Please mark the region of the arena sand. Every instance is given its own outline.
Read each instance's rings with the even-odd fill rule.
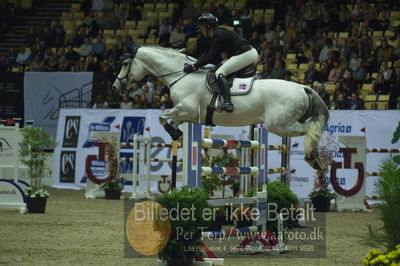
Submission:
[[[103,200],[104,199],[88,200],[84,198],[84,191],[50,189],[51,196],[48,200],[46,214],[27,214],[23,215],[16,212],[0,212],[0,265],[156,265],[155,259],[124,258],[124,229],[123,201]],[[288,258],[289,254],[284,254],[261,259],[248,257],[241,259],[226,258],[225,265],[238,265],[242,266],[263,265],[361,265],[361,260],[367,253],[370,248],[359,245],[360,236],[365,235],[369,224],[380,225],[378,218],[379,213],[375,210],[371,213],[342,213],[332,212],[327,214],[327,258],[316,259],[308,258]]]

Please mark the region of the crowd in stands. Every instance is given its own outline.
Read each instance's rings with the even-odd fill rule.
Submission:
[[[389,109],[397,109],[397,99],[400,95],[400,24],[393,24],[393,19],[400,20],[400,12],[398,18],[389,15],[399,9],[400,1],[334,1],[302,0],[268,1],[247,0],[245,5],[239,8],[229,8],[220,2],[200,1],[201,5],[196,4],[191,0],[173,2],[175,6],[171,17],[162,19],[159,25],[149,31],[156,39],[158,45],[175,48],[184,48],[189,38],[198,36],[196,56],[206,49],[208,41],[198,35],[196,20],[201,13],[208,12],[215,14],[221,24],[232,26],[238,21],[245,35],[260,52],[258,72],[262,78],[275,78],[291,80],[311,86],[319,93],[330,109],[364,109],[365,94],[382,95],[390,95]],[[19,48],[11,47],[6,55],[0,55],[0,71],[10,71],[16,68],[20,71],[96,71],[105,72],[112,83],[120,68],[121,59],[126,50],[123,44],[125,40],[136,41],[129,35],[115,35],[116,43],[111,46],[106,45],[103,31],[120,29],[128,21],[142,21],[144,1],[112,0],[81,0],[80,8],[84,15],[82,23],[71,32],[67,32],[59,20],[31,29],[26,38],[26,46]],[[109,95],[99,95],[92,108],[170,108],[172,105],[167,88],[154,79],[132,84],[129,92],[119,99],[115,99]],[[4,18],[14,13],[5,0],[1,0],[1,8],[10,12],[2,13],[1,31],[11,31]],[[255,16],[255,10],[274,9],[273,17],[269,23],[261,16]],[[371,84],[372,91],[364,93],[364,84]],[[295,55],[290,61],[289,54]]]

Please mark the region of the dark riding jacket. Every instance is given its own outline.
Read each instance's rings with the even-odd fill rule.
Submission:
[[[220,28],[216,28],[212,37],[211,42],[211,46],[209,50],[206,54],[202,55],[194,65],[197,69],[201,67],[208,64],[215,64],[219,63],[221,52],[227,53],[229,57],[241,54],[251,49],[252,47],[249,42],[249,41],[240,36],[238,33]]]

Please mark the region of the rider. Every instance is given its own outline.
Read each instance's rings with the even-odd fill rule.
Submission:
[[[226,76],[252,64],[256,64],[258,60],[258,52],[251,44],[237,33],[217,27],[218,19],[210,13],[203,13],[198,20],[201,33],[206,37],[211,37],[211,46],[208,52],[200,57],[194,65],[186,64],[185,63],[184,72],[188,73],[205,65],[211,63],[220,63],[216,62],[222,52],[228,54],[229,59],[221,66],[217,69],[215,73],[224,101],[220,106],[222,110],[229,112],[233,112],[233,105],[231,101],[230,90],[226,77]]]

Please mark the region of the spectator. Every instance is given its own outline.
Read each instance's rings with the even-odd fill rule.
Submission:
[[[336,62],[333,62],[333,67],[329,73],[328,79],[328,83],[336,83],[337,80],[338,82],[339,77],[339,73],[340,71],[338,62],[334,61]]]
[[[92,52],[92,44],[90,42],[89,38],[85,38],[84,41],[84,42],[80,47],[80,56],[85,57],[89,56]]]
[[[388,61],[392,60],[393,51],[393,47],[388,45],[386,38],[381,41],[381,45],[377,48],[377,53],[376,51],[378,63],[382,62],[383,61]]]
[[[5,72],[9,71],[9,66],[8,61],[5,55],[0,55],[0,72]]]
[[[187,19],[191,18],[192,20],[197,19],[197,9],[193,6],[193,2],[192,0],[188,0],[186,5],[183,8],[179,17],[183,20],[187,20]]]
[[[86,56],[86,60],[83,58],[80,59],[85,61],[85,64],[84,71],[92,72],[96,72],[100,71],[100,66],[98,61],[97,58],[91,55],[90,54],[87,58]]]
[[[284,70],[280,61],[276,61],[274,67],[271,73],[271,78],[274,79],[282,79],[284,78],[285,70]]]
[[[385,11],[381,11],[379,15],[378,21],[379,23],[379,28],[377,30],[385,31],[388,30],[390,24],[390,20],[387,17],[387,12]]]
[[[137,94],[133,97],[133,109],[142,109],[142,106],[140,100],[140,96],[141,95]]]
[[[192,37],[198,36],[197,35],[197,27],[194,23],[192,18],[188,18],[187,20],[184,20],[182,32],[186,35],[187,38]]]
[[[131,109],[133,108],[133,104],[131,100],[127,94],[123,94],[122,96],[122,100],[120,104],[120,109]]]
[[[339,93],[337,96],[337,98],[335,104],[336,108],[335,109],[339,110],[343,110],[347,109],[348,105],[343,93]]]
[[[30,60],[31,54],[30,50],[26,46],[22,46],[20,49],[20,51],[17,55],[16,60],[16,62],[22,71],[24,71],[25,67],[28,65]]]
[[[89,15],[92,8],[92,0],[81,0],[80,9],[84,12],[84,16],[88,16]]]
[[[126,20],[129,18],[130,11],[129,9],[129,5],[125,2],[121,2],[115,9],[115,14],[116,16],[119,20],[119,25],[124,25]]]
[[[108,108],[108,103],[105,101],[104,101],[102,96],[101,95],[97,95],[99,96],[96,96],[95,101],[92,107],[94,109],[104,109]]]
[[[38,72],[43,70],[43,65],[42,61],[39,56],[40,55],[35,55],[33,59],[30,64],[29,69],[29,71],[34,71]]]
[[[149,107],[148,98],[147,100],[147,96],[146,94],[143,94],[139,95],[139,100],[141,109],[148,109]]]
[[[398,102],[400,94],[400,66],[397,66],[395,70],[394,82],[393,83],[390,95],[389,109],[397,109],[398,107]]]
[[[68,62],[65,55],[62,55],[59,60],[58,66],[59,70],[59,71],[66,72],[70,71],[74,71],[74,64],[70,62]]]
[[[177,23],[174,28],[174,29],[171,34],[169,40],[169,42],[173,48],[181,48],[185,46],[186,36],[182,31],[182,27],[180,23]]]
[[[141,94],[146,96],[147,104],[150,105],[152,101],[153,97],[153,89],[150,89],[149,85],[146,82],[144,85],[143,83],[142,89],[143,93]]]
[[[389,94],[390,90],[390,86],[388,82],[386,80],[385,82],[384,76],[382,73],[378,73],[377,76],[376,80],[373,80],[372,83],[372,87],[376,95],[385,95]]]
[[[168,109],[174,108],[173,107],[173,103],[171,99],[170,100],[170,95],[166,93],[166,94],[163,95],[161,99],[163,106],[163,108]]]
[[[148,106],[152,109],[164,109],[164,105],[162,104],[160,95],[156,94],[153,95],[153,100],[150,106]]]
[[[99,61],[103,59],[103,57],[105,50],[105,45],[103,41],[103,39],[101,35],[98,35],[95,41],[92,46],[92,53]]]
[[[366,77],[366,72],[362,64],[362,61],[360,60],[359,59],[356,63],[356,68],[354,72],[353,73],[352,77],[357,85],[358,86],[360,87],[362,83],[363,83]]]
[[[304,76],[304,80],[306,84],[311,84],[319,78],[318,75],[319,74],[317,70],[315,68],[315,62],[310,62],[308,65],[308,69],[305,73]]]
[[[330,102],[329,101],[329,96],[323,84],[317,81],[316,80],[313,84],[313,88],[319,95],[326,105],[329,106]]]
[[[363,110],[364,108],[364,104],[362,100],[359,97],[357,93],[353,92],[351,95],[351,99],[348,104],[348,109],[353,110]]]
[[[43,70],[49,72],[58,71],[58,66],[57,59],[56,55],[51,55],[49,59],[45,61],[43,68]]]
[[[331,71],[327,62],[325,61],[321,63],[321,68],[318,72],[318,76],[317,80],[322,83],[323,83],[327,82]],[[336,62],[335,60],[334,62]]]
[[[331,38],[327,38],[325,42],[325,46],[322,49],[319,56],[319,62],[323,62],[324,60],[328,60],[328,53],[333,47],[333,42]]]
[[[128,89],[129,93],[129,96],[135,100],[135,96],[138,95],[143,94],[143,89],[141,88],[139,83],[138,82],[134,82],[130,85],[132,86]],[[134,101],[135,103],[137,102],[135,101]]]
[[[163,18],[165,19],[162,19],[162,23],[159,27],[158,34],[159,40],[159,44],[166,47],[169,46],[170,43],[169,42],[172,30],[173,29],[171,24],[169,24],[169,22],[167,18]]]
[[[383,63],[382,61],[379,72],[382,73],[383,76],[385,81],[389,81],[393,79],[393,74],[394,74],[392,70],[392,69],[389,68],[386,61],[384,61]]]
[[[73,49],[72,45],[69,45],[67,48],[67,52],[65,54],[65,59],[69,62],[78,62],[80,57],[80,54]]]

